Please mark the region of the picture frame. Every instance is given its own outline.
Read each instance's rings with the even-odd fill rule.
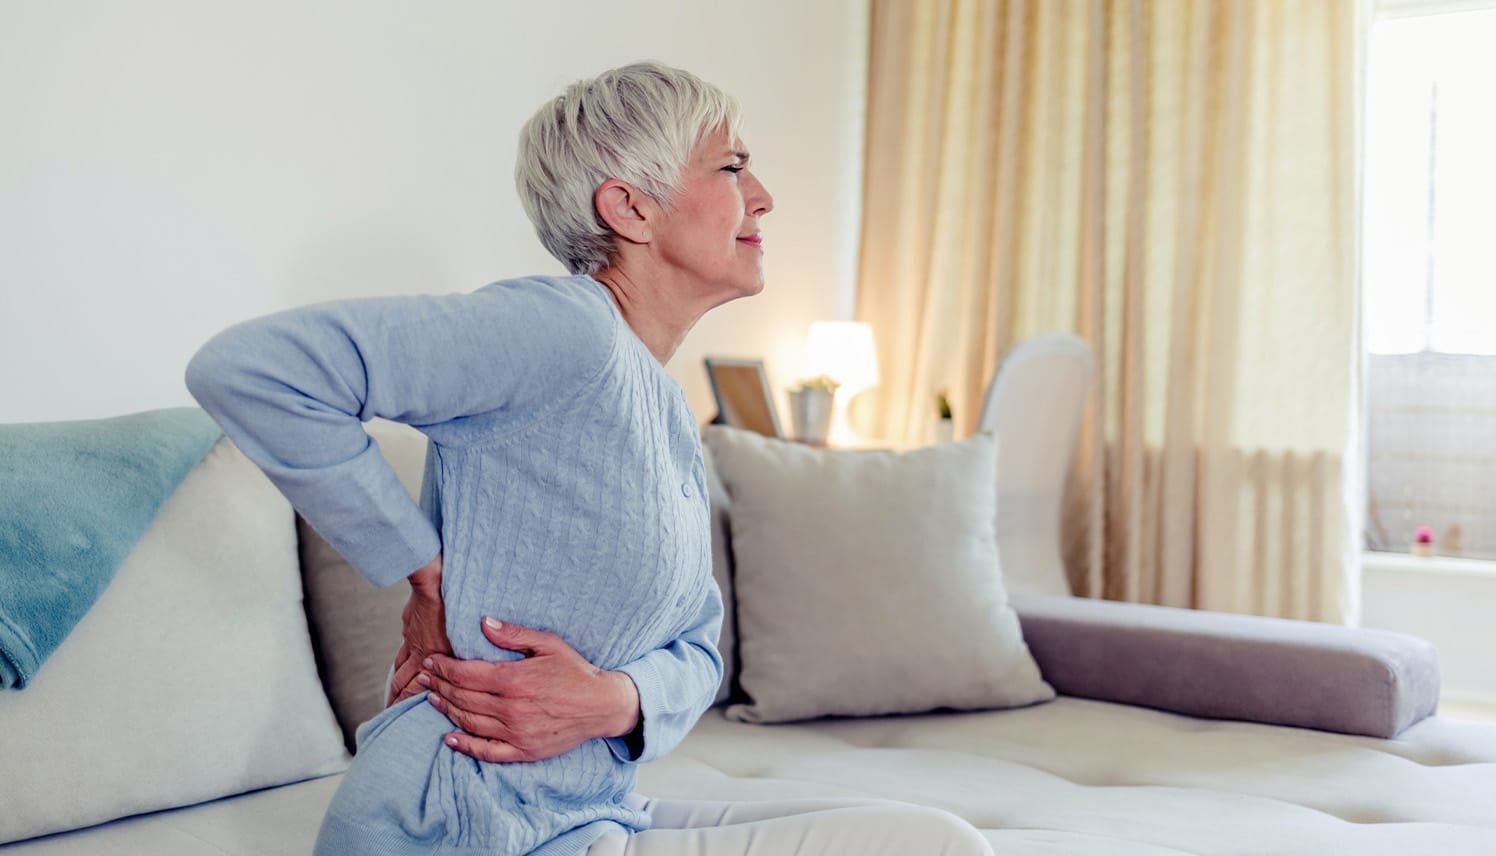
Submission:
[[[763,360],[719,357],[705,357],[704,362],[717,407],[717,414],[712,422],[752,431],[771,438],[784,438],[768,382]]]

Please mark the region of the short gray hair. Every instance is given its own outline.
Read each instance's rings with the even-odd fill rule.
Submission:
[[[668,209],[681,187],[681,175],[697,143],[724,125],[734,138],[740,133],[740,106],[730,95],[685,71],[654,62],[637,62],[571,84],[564,93],[542,106],[521,130],[515,176],[521,201],[543,245],[574,274],[591,274],[605,267],[615,248],[613,233],[596,212],[593,199],[598,187],[611,177],[634,185]]]

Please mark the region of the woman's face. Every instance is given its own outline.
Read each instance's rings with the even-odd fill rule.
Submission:
[[[681,190],[671,211],[664,216],[653,236],[656,249],[663,261],[703,284],[730,292],[728,299],[755,294],[763,289],[763,251],[759,236],[759,219],[773,209],[773,199],[748,167],[748,153],[740,140],[730,137],[725,129],[716,131],[699,144],[684,171]]]

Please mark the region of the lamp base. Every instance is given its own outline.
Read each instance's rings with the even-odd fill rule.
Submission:
[[[832,447],[844,447],[853,448],[871,444],[855,432],[852,428],[848,417],[848,413],[851,396],[837,395],[833,400],[833,406],[831,427],[827,439],[827,444]]]

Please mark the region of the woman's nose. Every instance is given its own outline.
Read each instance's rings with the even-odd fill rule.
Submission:
[[[746,201],[748,210],[753,216],[760,216],[773,211],[773,199],[763,184],[754,176],[750,175],[751,189]]]

